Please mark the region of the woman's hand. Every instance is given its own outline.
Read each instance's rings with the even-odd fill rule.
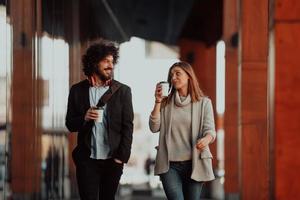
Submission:
[[[212,140],[213,139],[211,135],[207,134],[209,135],[206,135],[205,137],[198,139],[196,146],[196,148],[200,151],[204,150],[209,144]]]
[[[163,99],[162,94],[162,87],[159,83],[156,85],[155,96],[155,103],[161,103]]]
[[[151,113],[151,116],[154,118],[159,118],[161,106],[161,103],[164,97],[162,95],[162,87],[160,83],[157,83],[155,91],[155,102],[154,107]]]

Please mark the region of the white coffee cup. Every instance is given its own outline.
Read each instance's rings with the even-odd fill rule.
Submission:
[[[161,82],[160,83],[162,90],[161,89],[162,93],[162,97],[167,97],[169,94],[169,83],[167,82],[163,82],[165,81]]]
[[[97,111],[98,114],[98,118],[94,121],[98,123],[100,122],[103,122],[104,109],[100,107],[98,108],[94,108],[96,112]]]

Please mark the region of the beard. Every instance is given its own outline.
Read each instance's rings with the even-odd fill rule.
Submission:
[[[108,75],[104,74],[103,72],[98,69],[97,69],[95,73],[101,81],[106,81],[111,79],[112,78],[112,74],[114,73],[112,73]]]

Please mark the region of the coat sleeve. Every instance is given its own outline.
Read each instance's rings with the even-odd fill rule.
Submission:
[[[150,114],[149,121],[149,127],[151,131],[151,132],[155,133],[160,131],[160,114],[158,117],[154,117],[151,115]]]
[[[78,110],[77,106],[79,106],[80,105],[76,105],[76,97],[77,99],[76,92],[76,87],[75,89],[73,85],[70,90],[69,96],[68,99],[67,112],[65,122],[66,127],[67,127],[70,132],[77,132],[84,126],[85,122],[84,118],[84,114],[79,113]]]
[[[122,119],[121,136],[121,140],[117,153],[115,157],[126,163],[128,162],[130,155],[132,142],[133,126],[133,122],[134,114],[133,114],[132,97],[131,90],[128,86],[124,93],[122,99],[123,99],[122,114]]]
[[[203,127],[202,132],[203,136],[207,136],[205,135],[210,134],[212,136],[213,140],[212,139],[211,143],[215,140],[216,136],[215,126],[214,117],[213,107],[210,99],[208,99],[208,100],[204,107]]]

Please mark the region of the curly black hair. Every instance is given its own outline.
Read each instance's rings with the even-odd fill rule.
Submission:
[[[91,45],[86,51],[86,53],[82,56],[82,60],[83,70],[84,74],[89,77],[90,76],[94,73],[96,72],[98,63],[104,58],[109,55],[113,55],[113,64],[116,64],[118,60],[119,56],[119,49],[118,45],[114,42],[106,40],[101,40],[98,42],[96,42]]]

